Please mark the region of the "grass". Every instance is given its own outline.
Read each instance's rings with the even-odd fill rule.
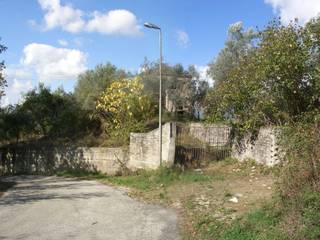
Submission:
[[[290,239],[277,228],[280,220],[278,213],[271,208],[267,207],[262,207],[237,219],[230,224],[225,225],[218,221],[214,219],[207,219],[207,223],[202,221],[200,225],[202,236],[198,239],[206,239],[229,240],[285,240]]]
[[[124,176],[108,176],[104,174],[99,173],[77,172],[60,172],[56,175],[67,177],[76,177],[80,179],[100,180],[106,183],[110,183],[118,185],[130,187],[139,190],[144,191],[148,191],[162,187],[168,187],[174,184],[181,183],[206,182],[216,180],[224,180],[224,176],[221,174],[214,174],[208,175],[191,170],[183,171],[178,168],[172,168],[165,167],[155,170],[141,170],[132,174]]]

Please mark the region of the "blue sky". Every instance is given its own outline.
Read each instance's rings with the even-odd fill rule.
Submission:
[[[8,49],[0,58],[5,60],[7,66],[6,77],[8,81],[7,96],[2,99],[2,104],[15,103],[20,99],[21,93],[29,90],[41,82],[53,88],[62,85],[67,91],[72,91],[78,74],[101,63],[105,63],[109,61],[117,66],[134,72],[138,71],[140,65],[146,56],[149,60],[156,60],[158,56],[158,36],[156,32],[143,28],[143,23],[150,20],[163,28],[164,61],[171,64],[181,63],[185,66],[194,64],[202,71],[204,79],[206,66],[217,54],[224,45],[228,28],[230,24],[241,21],[245,27],[257,27],[262,28],[272,17],[280,15],[285,23],[295,17],[299,17],[302,24],[320,11],[320,0],[226,0],[222,1],[214,0],[112,0],[105,1],[99,0],[36,0],[21,1],[17,0],[0,0],[0,20],[2,24],[0,36]]]

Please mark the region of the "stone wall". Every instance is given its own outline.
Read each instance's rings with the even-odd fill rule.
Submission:
[[[188,125],[189,129],[189,133],[190,135],[211,146],[224,146],[230,143],[230,139],[231,127],[227,125],[217,124],[211,124],[195,123],[191,123]]]
[[[241,161],[248,159],[252,159],[256,161],[261,164],[269,166],[273,166],[279,162],[279,153],[280,153],[278,144],[278,140],[279,132],[276,128],[269,127],[267,128],[261,128],[256,138],[252,140],[250,135],[245,136],[243,140],[239,143],[234,143],[232,150],[232,157],[236,158]]]
[[[17,174],[21,173],[34,174],[51,174],[60,171],[70,170],[85,171],[97,171],[109,174],[115,174],[122,169],[120,167],[128,161],[128,151],[123,148],[100,148],[69,147],[39,146],[12,146],[0,149],[0,173],[8,173]]]
[[[154,169],[160,166],[159,157],[159,131],[160,130],[156,129],[152,131],[147,133],[130,133],[130,143],[129,158],[128,167],[132,169],[137,169],[141,168]],[[163,164],[169,166],[173,165],[174,161],[175,149],[175,145],[176,127],[175,123],[167,123],[162,126],[162,160]]]
[[[78,156],[76,156],[77,161],[82,161],[91,168],[97,171],[108,174],[113,175],[120,171],[121,171],[121,167],[125,166],[128,161],[128,151],[123,148],[115,148],[95,147],[90,148],[77,148]],[[64,159],[69,159],[58,153],[56,153],[58,163],[63,163]]]
[[[79,147],[65,147],[49,145],[29,144],[8,146],[0,149],[0,173],[7,173],[16,174],[20,173],[39,174],[51,174],[58,171],[69,170],[74,170],[97,171],[109,174],[115,174],[124,168],[128,168],[133,170],[141,168],[154,169],[160,166],[158,149],[159,137],[159,129],[146,133],[131,133],[130,138],[130,145],[128,150],[124,148],[109,148],[97,147],[93,148]],[[169,166],[174,163],[176,127],[174,123],[168,123],[163,125],[162,140],[162,158],[163,164]]]
[[[13,174],[22,173],[51,174],[60,170],[77,170],[98,171],[109,174],[115,174],[124,168],[128,168],[132,170],[143,168],[150,169],[155,169],[160,166],[159,157],[159,129],[146,133],[130,133],[130,149],[122,148],[107,148],[63,147],[48,145],[43,146],[38,144],[30,145],[17,145],[4,147],[0,148],[0,174],[5,173],[9,173]],[[274,128],[261,128],[257,136],[253,142],[250,136],[245,136],[243,140],[239,143],[234,142],[232,146],[232,152],[231,156],[242,161],[246,159],[253,159],[262,164],[272,166],[279,161],[279,147],[277,141],[279,132]],[[231,127],[224,125],[207,125],[199,123],[191,123],[187,125],[190,135],[211,146],[225,146],[231,142],[230,135]],[[162,160],[164,165],[170,166],[174,164],[176,143],[176,123],[166,123],[162,128]]]

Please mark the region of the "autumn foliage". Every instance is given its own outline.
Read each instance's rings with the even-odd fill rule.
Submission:
[[[96,108],[102,116],[104,124],[104,128],[108,136],[109,135],[128,135],[127,132],[134,131],[141,131],[144,123],[155,115],[156,106],[152,102],[150,97],[143,92],[143,85],[141,82],[141,78],[136,77],[131,79],[124,79],[113,82],[101,95],[96,104]]]

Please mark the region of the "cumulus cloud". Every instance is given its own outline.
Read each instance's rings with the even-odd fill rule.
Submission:
[[[35,71],[40,81],[45,82],[50,82],[56,80],[70,80],[75,79],[78,75],[86,70],[86,54],[76,49],[58,48],[49,45],[36,43],[31,43],[24,47],[23,53],[24,54],[21,60],[22,65],[26,67]]]
[[[184,48],[188,47],[190,43],[190,39],[188,34],[186,34],[188,33],[182,30],[177,30],[177,39],[179,46],[180,46]]]
[[[41,7],[45,12],[44,19],[45,30],[49,30],[51,29],[60,27],[62,30],[73,33],[84,32],[96,32],[109,35],[113,34],[124,35],[141,35],[141,28],[135,15],[131,12],[127,10],[123,9],[112,10],[108,12],[103,13],[98,11],[94,11],[93,13],[86,13],[81,10],[75,8],[70,5],[61,5],[60,0],[38,0]]]
[[[319,14],[320,10],[320,1],[318,0],[265,0],[265,3],[270,4],[272,7],[275,13],[279,14],[281,18],[284,23],[288,23],[296,18],[298,18],[300,22],[300,23],[304,23],[308,21],[310,18],[315,17]]]
[[[122,9],[112,10],[105,13],[101,13],[96,10],[93,14],[93,18],[88,21],[87,26],[87,31],[92,32],[98,32],[104,34],[108,34],[131,35],[139,35],[140,33],[141,26],[138,25],[138,21],[135,15],[129,11]]]
[[[58,27],[60,27],[64,30],[73,33],[81,31],[85,25],[85,21],[83,19],[84,14],[80,9],[75,9],[71,6],[63,6],[60,4],[60,0],[38,0],[40,5],[42,9],[46,12],[44,17],[45,29],[48,30]]]
[[[6,95],[5,96],[1,98],[1,104],[0,104],[2,107],[6,106],[10,104],[14,104],[18,103],[21,98],[22,94],[27,92],[33,88],[33,84],[31,80],[32,76],[32,73],[26,69],[19,67],[13,67],[9,66],[5,71],[4,74],[6,79],[8,83],[7,85],[8,85],[5,90]]]

